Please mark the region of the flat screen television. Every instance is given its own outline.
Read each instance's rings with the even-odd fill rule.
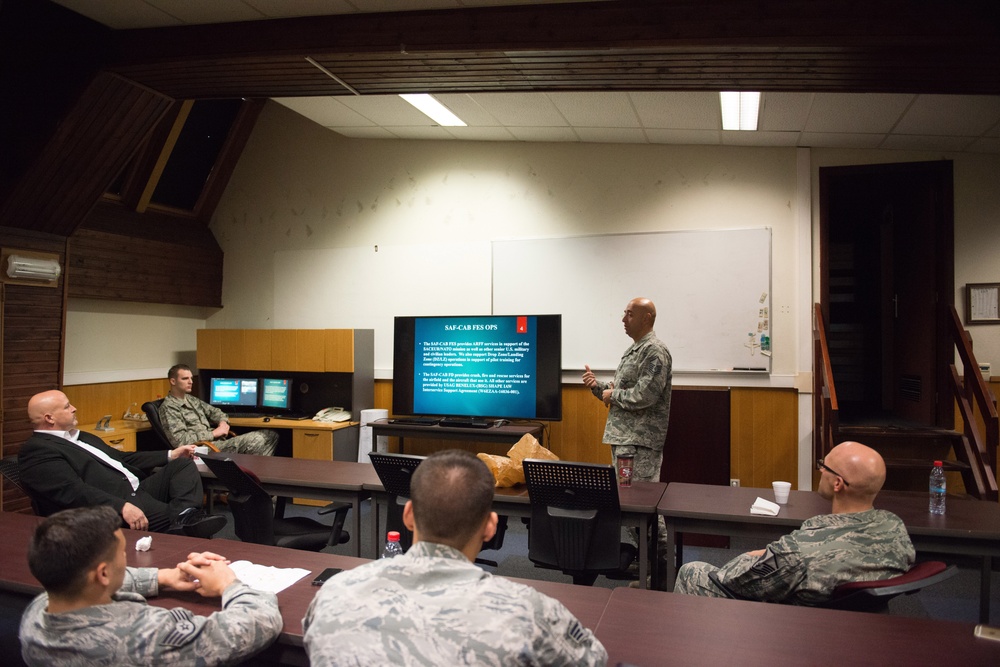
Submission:
[[[291,379],[287,378],[277,378],[263,377],[261,381],[260,407],[286,411],[291,409]]]
[[[561,315],[511,315],[507,316],[462,316],[396,317],[394,323],[393,386],[393,412],[398,415],[515,419],[561,420]]]
[[[215,406],[224,407],[232,406],[249,407],[256,407],[258,399],[258,378],[236,378],[212,377],[210,384],[210,390],[209,403]]]

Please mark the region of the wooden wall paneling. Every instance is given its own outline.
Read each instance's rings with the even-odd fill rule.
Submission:
[[[244,364],[241,368],[248,370],[271,370],[271,347],[272,343],[271,330],[265,329],[248,329],[243,331],[243,344]]]
[[[247,370],[247,360],[246,355],[244,330],[240,329],[224,329],[221,333],[221,368],[225,369],[242,370]]]
[[[271,361],[274,368],[284,370],[298,370],[296,367],[296,341],[295,330],[285,329],[276,329],[272,331],[271,346]]]
[[[296,366],[288,370],[319,372],[324,372],[326,368],[326,335],[325,330],[311,329],[297,329],[295,333],[295,350]]]
[[[791,481],[793,489],[797,488],[798,472],[797,449],[797,391],[788,389],[731,388],[731,477],[740,479],[742,486],[769,488],[774,480]]]
[[[558,422],[542,422],[549,425],[545,445],[563,460],[605,464],[611,462],[610,448],[602,443],[607,413],[607,408],[582,384],[563,384],[562,389],[562,402],[563,420]]]
[[[354,331],[350,329],[332,329],[324,331],[324,370],[328,372],[354,372]]]
[[[660,477],[661,481],[727,485],[730,479],[731,437],[731,412],[730,387],[675,387],[672,392],[670,422],[664,448],[664,459]]]
[[[113,420],[122,419],[126,410],[133,413],[141,413],[141,407],[144,402],[164,397],[169,391],[169,381],[165,378],[65,386],[63,390],[77,410],[78,421],[82,424],[93,423],[105,415],[111,414]]]
[[[197,348],[196,357],[198,369],[218,369],[223,368],[222,363],[222,330],[216,329],[199,329],[196,333],[197,337],[196,346]]]

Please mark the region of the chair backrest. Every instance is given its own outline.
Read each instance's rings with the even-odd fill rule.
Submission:
[[[261,486],[250,472],[239,467],[232,459],[226,458],[202,457],[201,459],[213,474],[225,485],[229,492],[228,505],[233,515],[235,533],[242,541],[270,545],[275,545],[273,506],[270,496]]]
[[[619,567],[621,556],[620,538],[621,516],[616,474],[614,466],[534,459],[524,459],[523,464],[531,507],[531,524],[529,532],[529,558],[535,562],[574,571],[615,569]]]
[[[402,518],[402,512],[410,494],[410,482],[413,473],[425,457],[421,456],[370,452],[369,456],[372,464],[389,497],[388,502],[386,525],[386,531],[396,531],[400,533],[400,545],[405,553],[412,544],[413,534],[404,526]]]
[[[162,404],[164,399],[160,398],[155,400],[146,402],[142,404],[141,408],[146,415],[151,428],[165,446],[172,449],[173,447],[168,438],[159,416],[159,409]]]
[[[24,494],[29,500],[35,514],[41,516],[40,506],[33,495],[27,487],[21,483],[19,469],[18,455],[9,455],[0,459],[0,474]]]

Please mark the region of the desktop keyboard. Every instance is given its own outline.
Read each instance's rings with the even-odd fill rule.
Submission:
[[[247,412],[228,412],[226,416],[233,418],[263,418],[265,415],[261,413]]]

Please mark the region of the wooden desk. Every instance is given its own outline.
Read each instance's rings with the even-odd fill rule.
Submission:
[[[350,502],[352,507],[354,552],[355,556],[361,556],[361,533],[360,502],[370,494],[364,487],[379,480],[371,464],[342,461],[327,461],[282,457],[261,456],[221,452],[210,455],[219,458],[231,458],[240,466],[252,471],[259,479],[265,490],[275,496],[311,498],[326,502],[335,501]],[[215,480],[214,475],[204,465],[199,467],[203,480],[208,480],[208,487],[223,488]]]
[[[230,418],[230,424],[239,432],[263,429],[288,430],[292,431],[292,456],[295,458],[330,461],[335,460],[356,462],[358,458],[358,422],[321,422],[309,420],[291,420],[274,418],[264,421],[265,418]]]
[[[135,552],[136,539],[150,534],[140,531],[124,530],[128,566],[169,568],[184,560],[189,552],[214,551],[233,561],[246,560],[262,565],[308,569],[311,573],[277,595],[284,624],[278,643],[266,652],[267,657],[285,664],[307,664],[302,648],[303,642],[302,620],[310,603],[318,588],[311,585],[311,580],[326,567],[350,569],[370,561],[352,557],[266,546],[221,539],[211,540],[176,535],[152,534],[152,548],[146,552]],[[43,590],[27,567],[27,547],[32,533],[40,518],[24,514],[0,513],[0,531],[6,538],[0,542],[0,590],[24,596],[26,601]],[[609,589],[586,587],[560,583],[511,578],[561,601],[587,628],[595,629],[612,594]],[[166,608],[182,605],[199,615],[208,615],[221,609],[218,598],[204,598],[196,594],[165,591],[162,596],[150,598],[148,603]]]
[[[958,665],[1000,664],[1000,642],[974,638],[973,624],[732,600],[699,597],[622,587],[614,589],[595,634],[609,652],[609,664],[655,665],[660,664],[697,665],[758,665],[769,667],[840,664],[853,665],[914,665],[942,661]]]
[[[79,430],[87,432],[100,438],[108,445],[123,452],[136,452],[136,433],[151,430],[149,423],[145,421],[119,419],[111,421],[109,425],[115,430],[111,431],[102,431],[96,430],[97,423],[78,425]]]
[[[401,424],[390,419],[380,419],[370,423],[373,438],[380,436],[400,437],[400,453],[404,453],[404,438],[455,440],[470,442],[482,442],[494,444],[515,444],[526,434],[531,434],[543,445],[543,426],[535,424],[526,425],[516,424],[509,424],[502,426],[491,426],[487,428],[474,428],[434,425]]]
[[[792,490],[788,502],[775,517],[751,515],[748,510],[758,496],[773,501],[773,490],[730,486],[670,483],[659,502],[658,511],[666,521],[668,544],[675,546],[677,559],[668,558],[667,589],[672,591],[676,576],[676,565],[683,557],[682,533],[689,532],[775,540],[797,528],[807,519],[831,511],[831,504],[814,492]],[[1000,556],[1000,505],[990,502],[948,497],[946,515],[932,515],[927,511],[927,495],[887,491],[879,494],[874,507],[894,512],[902,519],[917,551],[958,554],[981,558],[980,621],[989,623],[991,559]]]
[[[621,507],[623,525],[637,527],[639,535],[639,582],[642,587],[646,587],[646,579],[650,571],[649,566],[650,544],[649,533],[651,529],[655,532],[657,524],[655,520],[657,505],[667,485],[660,482],[634,482],[631,487],[619,488],[619,496]],[[531,514],[530,501],[526,485],[519,485],[514,487],[495,489],[493,504],[493,510],[502,515],[530,518]],[[380,536],[378,508],[373,508],[373,516],[371,538],[371,549],[377,553]],[[385,489],[372,469],[376,481],[365,483],[364,488],[374,494],[376,502],[385,500]],[[655,535],[653,535],[652,544],[656,543]]]

